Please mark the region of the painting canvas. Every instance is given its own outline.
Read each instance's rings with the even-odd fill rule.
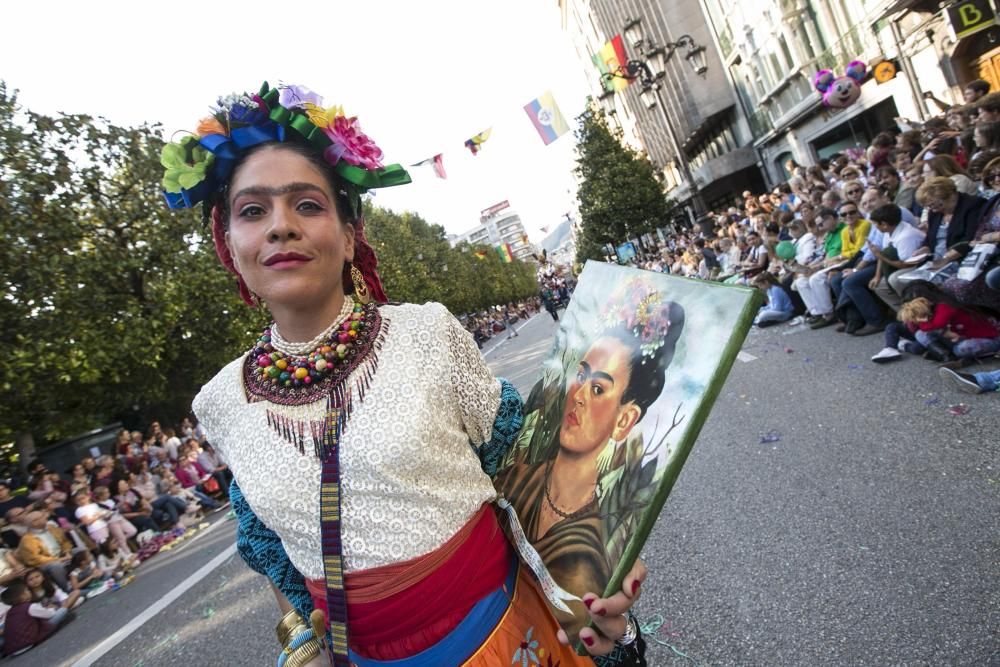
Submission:
[[[564,628],[574,637],[589,618],[580,599],[586,591],[610,593],[619,589],[650,531],[744,340],[762,297],[754,290],[588,261],[556,333],[554,344],[526,403],[524,427],[495,478],[495,486],[516,513],[523,536],[545,564],[540,580]]]

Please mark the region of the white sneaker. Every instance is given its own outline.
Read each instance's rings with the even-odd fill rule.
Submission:
[[[805,316],[797,316],[788,322],[788,326],[797,326],[801,325],[805,323]]]
[[[898,360],[902,357],[902,353],[898,349],[891,347],[885,347],[871,358],[871,361],[875,363],[886,363],[892,361]]]
[[[909,341],[905,340],[906,339],[901,339],[897,344],[896,349],[897,349],[901,352],[905,352],[907,351],[907,347],[906,347]]]

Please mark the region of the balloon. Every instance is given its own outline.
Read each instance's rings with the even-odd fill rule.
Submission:
[[[787,241],[782,241],[777,244],[775,251],[778,258],[785,261],[793,259],[796,254],[796,250],[795,246],[792,242],[785,240]]]
[[[855,60],[847,66],[844,76],[837,78],[831,70],[821,70],[814,76],[814,87],[823,94],[823,104],[828,107],[835,108],[846,108],[857,101],[861,92],[861,84],[864,80],[867,68],[864,62]]]

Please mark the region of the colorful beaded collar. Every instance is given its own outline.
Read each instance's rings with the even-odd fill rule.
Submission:
[[[250,402],[265,401],[283,405],[304,405],[326,397],[354,371],[373,355],[382,331],[382,318],[375,302],[366,305],[356,304],[348,318],[332,331],[328,339],[311,352],[303,356],[285,354],[275,349],[271,343],[271,327],[266,328],[246,358],[243,367],[243,378]]]

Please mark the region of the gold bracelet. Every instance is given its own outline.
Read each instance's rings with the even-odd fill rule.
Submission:
[[[301,633],[310,629],[303,618],[294,608],[282,617],[277,625],[276,630],[277,638],[283,649],[286,649],[293,639]]]
[[[293,651],[289,651],[287,647],[284,650],[288,656],[283,667],[302,667],[317,657],[320,653],[320,644],[314,637]]]

